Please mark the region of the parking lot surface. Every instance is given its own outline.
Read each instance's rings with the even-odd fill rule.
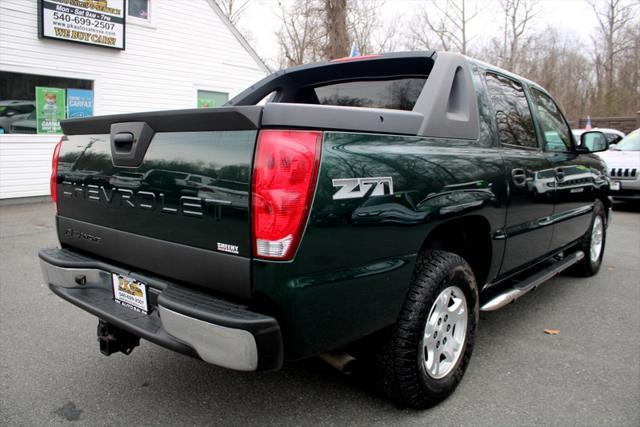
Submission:
[[[598,276],[586,279],[559,276],[501,311],[481,314],[475,352],[466,375],[455,394],[437,407],[423,411],[401,409],[383,399],[357,379],[339,373],[317,359],[286,365],[282,371],[271,373],[243,373],[226,370],[169,351],[144,341],[129,357],[119,353],[106,358],[99,353],[96,338],[97,319],[54,296],[42,282],[36,250],[57,245],[53,223],[54,209],[48,202],[28,205],[0,206],[0,421],[4,425],[43,425],[78,423],[92,425],[132,424],[137,425],[472,425],[640,425],[640,209],[620,204],[609,229],[604,264]],[[560,335],[545,335],[544,328],[559,329]]]

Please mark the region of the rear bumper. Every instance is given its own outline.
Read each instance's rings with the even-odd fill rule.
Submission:
[[[66,249],[45,249],[39,253],[44,280],[55,294],[97,317],[156,344],[178,352],[200,358],[205,361],[219,366],[243,371],[276,370],[282,366],[283,348],[279,324],[274,318],[248,310],[246,306],[234,303],[163,280],[138,274]],[[150,314],[138,313],[113,301],[112,272],[137,279],[148,286]]]

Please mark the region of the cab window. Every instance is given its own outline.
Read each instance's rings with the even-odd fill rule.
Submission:
[[[542,134],[544,147],[545,151],[558,152],[565,152],[572,151],[573,145],[570,129],[556,103],[547,95],[533,87],[531,90],[533,106],[537,111],[537,115]]]
[[[501,75],[490,73],[486,73],[486,79],[487,89],[492,104],[494,108],[494,114],[501,144],[506,147],[517,148],[538,149],[531,113],[526,97],[525,93],[521,84],[511,79]]]

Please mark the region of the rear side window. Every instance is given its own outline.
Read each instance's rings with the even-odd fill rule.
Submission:
[[[487,89],[494,108],[495,118],[499,133],[500,140],[503,145],[507,147],[520,148],[538,148],[531,113],[522,85],[521,84],[509,78],[499,75],[487,72],[486,77]]]
[[[533,103],[537,110],[540,125],[544,138],[544,147],[546,151],[566,152],[572,150],[572,138],[569,127],[564,118],[560,110],[553,100],[549,96],[533,87],[531,91]]]
[[[346,82],[318,87],[314,89],[319,104],[326,105],[346,106],[408,110],[412,110],[427,79],[419,78],[405,78],[403,79],[368,81],[362,81]]]

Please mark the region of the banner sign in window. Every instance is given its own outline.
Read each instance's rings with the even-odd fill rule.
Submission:
[[[75,89],[67,89],[67,118],[72,118],[89,117],[93,115],[93,91],[89,90]]]
[[[125,49],[125,0],[39,0],[39,25],[40,37],[51,38],[119,49]]]
[[[56,134],[61,133],[60,121],[65,119],[65,89],[58,88],[36,87],[36,126],[38,134]]]

